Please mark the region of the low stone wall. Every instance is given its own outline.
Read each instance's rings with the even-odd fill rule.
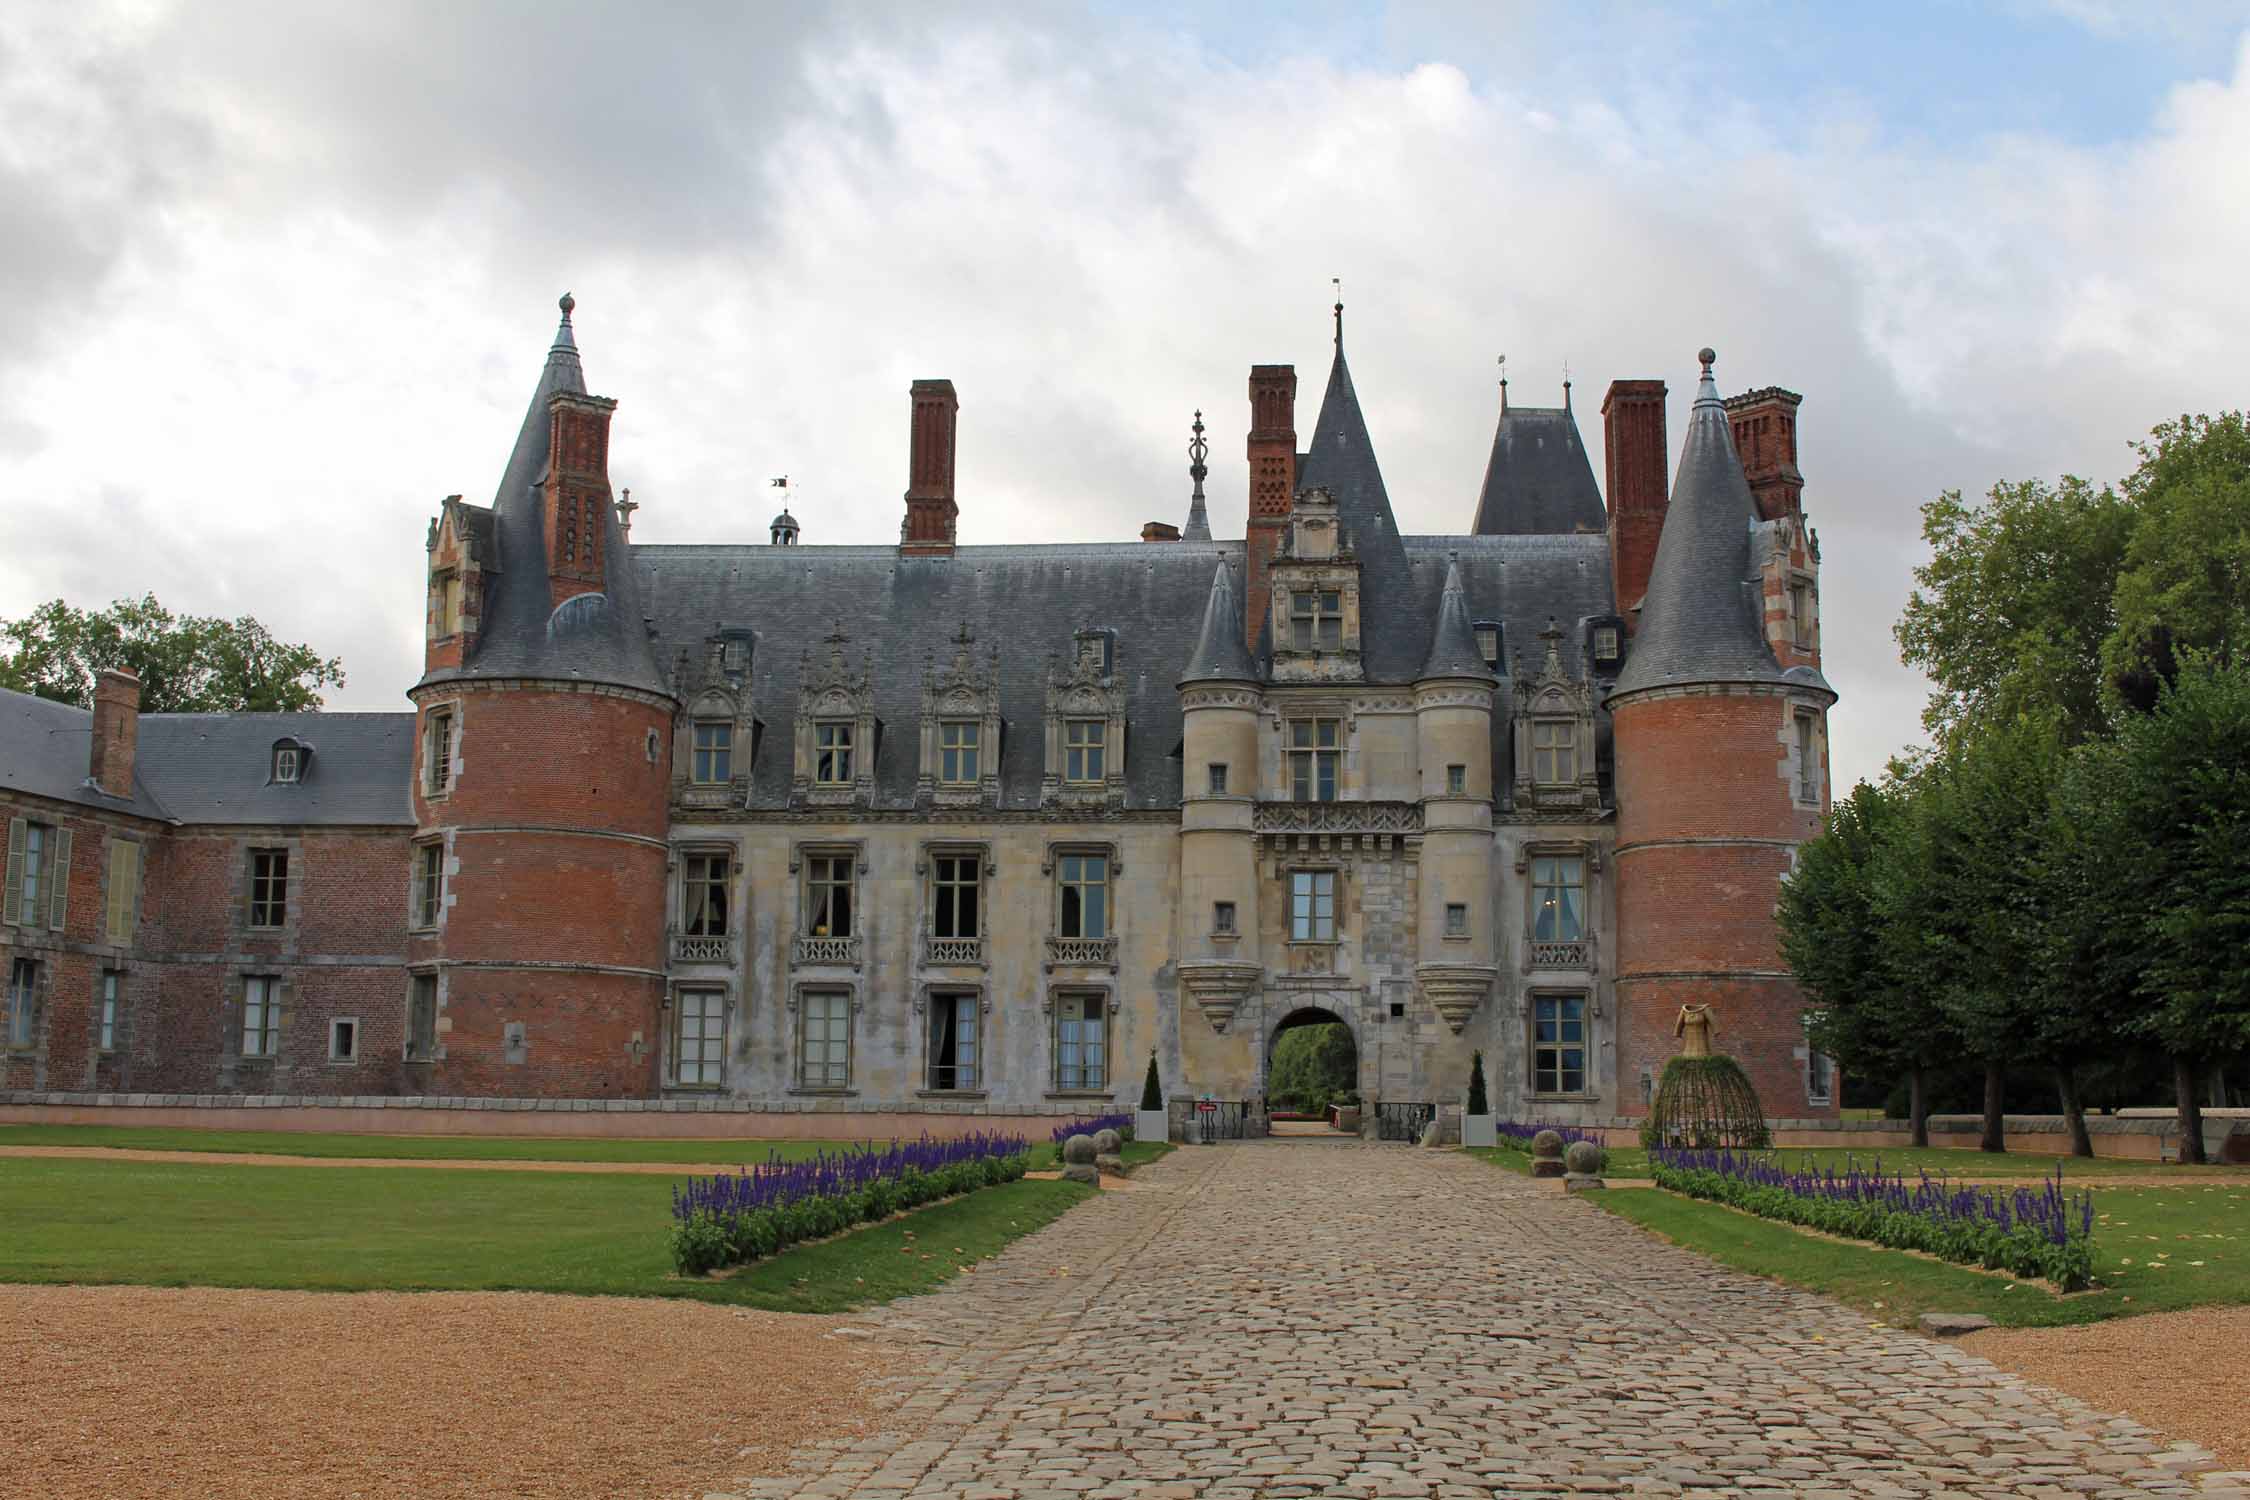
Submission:
[[[948,1138],[976,1132],[1016,1131],[1042,1144],[1061,1120],[1102,1111],[1081,1108],[1037,1115],[842,1110],[823,1100],[821,1108],[755,1107],[717,1099],[579,1100],[323,1096],[265,1096],[12,1092],[0,1095],[0,1124],[92,1125],[379,1134],[481,1135],[498,1137],[831,1140]]]

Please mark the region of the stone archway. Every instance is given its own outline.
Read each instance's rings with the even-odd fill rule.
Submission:
[[[1320,1114],[1335,1096],[1358,1092],[1365,1063],[1355,1008],[1323,996],[1303,999],[1267,1019],[1260,1056],[1260,1088],[1269,1119],[1274,1111]],[[1328,1043],[1311,1043],[1312,1051],[1299,1050],[1284,1062],[1283,1077],[1276,1078],[1276,1057],[1285,1037],[1306,1032],[1313,1028],[1334,1028]],[[1302,1088],[1312,1097],[1299,1096]]]

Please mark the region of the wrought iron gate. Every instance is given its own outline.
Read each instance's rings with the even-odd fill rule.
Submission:
[[[1419,1143],[1423,1130],[1435,1119],[1436,1105],[1430,1103],[1380,1101],[1376,1107],[1377,1139],[1388,1142]]]
[[[1223,1101],[1197,1100],[1189,1109],[1182,1142],[1192,1144],[1214,1144],[1223,1140],[1241,1140],[1246,1138],[1250,1104],[1246,1101]]]

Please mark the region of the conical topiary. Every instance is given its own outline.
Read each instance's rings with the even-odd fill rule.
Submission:
[[[1472,1054],[1472,1070],[1469,1082],[1466,1112],[1473,1116],[1482,1116],[1490,1113],[1485,1075],[1480,1050]]]
[[[1164,1107],[1156,1053],[1152,1050],[1139,1106],[1142,1111],[1152,1112],[1160,1110]]]
[[[1669,1147],[1767,1149],[1772,1142],[1761,1104],[1747,1075],[1730,1056],[1674,1056],[1665,1066],[1640,1135],[1645,1148]]]

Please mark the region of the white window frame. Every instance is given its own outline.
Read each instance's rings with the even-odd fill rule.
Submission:
[[[1536,943],[1584,941],[1591,926],[1589,903],[1591,894],[1590,877],[1591,862],[1582,850],[1531,850],[1526,857],[1529,940]],[[1579,893],[1576,931],[1566,934],[1559,930],[1566,909],[1559,900],[1553,903],[1557,930],[1541,932],[1543,908],[1539,892],[1548,889],[1559,891],[1574,889]],[[1557,879],[1543,883],[1540,878],[1540,865],[1552,862]],[[1575,862],[1577,877],[1575,882],[1559,878],[1565,866]]]
[[[1322,584],[1309,588],[1293,588],[1290,592],[1290,649],[1301,652],[1342,651],[1344,644],[1344,592],[1341,587]]]
[[[937,784],[951,788],[973,787],[981,780],[983,760],[983,724],[979,720],[948,719],[938,722]]]
[[[410,974],[402,1053],[403,1060],[410,1062],[428,1062],[434,1060],[437,1052],[439,996],[439,977],[433,972]],[[426,997],[426,1012],[423,1003]]]
[[[116,1045],[122,1007],[123,975],[119,970],[110,969],[101,971],[97,1021],[97,1051],[103,1055],[113,1055],[117,1049]]]
[[[301,752],[295,745],[282,745],[275,748],[274,755],[273,780],[278,784],[295,784],[300,780]]]
[[[1109,996],[1104,990],[1058,990],[1052,1002],[1053,1017],[1050,1041],[1053,1059],[1054,1090],[1058,1093],[1106,1093],[1110,1087]],[[1087,1053],[1088,1035],[1081,1029],[1088,1026],[1097,1028],[1092,1036],[1093,1056],[1090,1063]]]
[[[444,903],[444,871],[445,855],[443,841],[431,840],[414,844],[413,928],[418,931],[434,930],[438,926]]]
[[[793,1073],[798,1090],[812,1092],[841,1092],[851,1088],[854,1055],[856,1008],[851,990],[840,988],[807,987],[798,993]],[[821,1054],[816,1062],[813,1053],[816,1026]],[[840,1041],[841,1061],[837,1060]]]
[[[9,1052],[25,1052],[33,1049],[36,1041],[36,1014],[41,966],[37,959],[17,954],[10,962],[8,978],[6,1030],[5,1045]]]
[[[1527,1054],[1531,1070],[1530,1087],[1535,1097],[1582,1097],[1590,1092],[1591,1042],[1588,1023],[1591,1006],[1584,992],[1535,992],[1531,997]],[[1554,1006],[1555,1037],[1551,1040],[1541,1039],[1542,1007]],[[1578,1088],[1573,1089],[1562,1086],[1567,1081],[1566,1056],[1574,1050],[1577,1055]],[[1542,1051],[1553,1054],[1553,1067],[1542,1068]],[[1575,1042],[1565,1038],[1565,1027],[1576,1026]],[[1544,1074],[1551,1074],[1555,1088],[1541,1087]],[[1565,1011],[1575,1005],[1575,1015]]]
[[[1342,719],[1333,717],[1311,716],[1289,719],[1284,752],[1292,801],[1300,803],[1339,801],[1341,786],[1341,764],[1344,735]],[[1322,727],[1330,731],[1330,737],[1323,743]]]
[[[423,787],[426,800],[448,796],[453,783],[452,759],[457,739],[458,725],[454,705],[431,707],[425,718]]]
[[[968,848],[938,848],[929,852],[928,901],[930,937],[951,940],[982,940],[987,934],[988,921],[983,887],[987,850]],[[959,895],[954,898],[950,924],[945,919],[944,891],[970,891],[971,919],[963,922]],[[962,865],[967,867],[967,880],[960,878]],[[948,866],[952,869],[953,879],[947,879]],[[941,930],[949,924],[953,931]]]
[[[732,910],[734,898],[734,857],[730,850],[694,847],[680,854],[680,932],[689,936],[720,938],[733,935]],[[717,918],[715,926],[710,920],[710,890],[715,884],[718,889]]]
[[[242,982],[241,1001],[241,1057],[251,1060],[272,1060],[279,1055],[282,1018],[281,978],[271,975],[245,975]]]
[[[728,995],[722,987],[683,987],[676,992],[671,1027],[672,1057],[672,1086],[679,1088],[716,1089],[724,1087],[728,1042]]]
[[[1293,868],[1289,873],[1289,896],[1288,917],[1291,942],[1332,944],[1340,939],[1341,873],[1333,867]]]
[[[1054,852],[1054,931],[1058,938],[1099,940],[1115,937],[1117,928],[1114,892],[1115,876],[1113,856],[1109,850],[1061,848]],[[1087,920],[1088,903],[1082,893],[1077,904],[1077,931],[1070,930],[1070,904],[1065,894],[1072,889],[1080,891],[1099,890],[1098,921],[1089,925]],[[1084,880],[1084,860],[1100,862],[1100,880]],[[1073,864],[1078,866],[1079,879],[1071,879]],[[1088,925],[1099,927],[1098,931],[1087,931]]]
[[[705,718],[692,721],[690,728],[690,781],[697,786],[722,786],[728,784],[733,776],[732,762],[734,722],[724,719]]]
[[[803,898],[803,935],[810,937],[854,937],[858,935],[859,902],[857,888],[859,855],[855,850],[811,850],[804,853]],[[819,892],[838,888],[845,892],[843,931],[837,930],[831,902],[825,914]],[[824,866],[832,877],[823,881],[818,876]],[[839,869],[842,876],[841,880],[833,878]]]
[[[853,720],[825,719],[813,723],[813,786],[831,789],[853,785],[856,765],[856,724]]]
[[[328,1024],[327,1060],[330,1065],[356,1066],[363,1055],[365,1031],[362,1019],[357,1015],[331,1017]],[[337,1043],[344,1027],[350,1027],[351,1045],[348,1051],[341,1049]]]
[[[1535,786],[1554,787],[1575,785],[1579,779],[1580,753],[1580,725],[1577,719],[1544,717],[1532,721],[1532,779]]]
[[[1109,721],[1103,718],[1071,717],[1063,720],[1063,781],[1065,785],[1077,787],[1100,786],[1106,779]]]
[[[933,988],[927,993],[922,1026],[925,1057],[924,1076],[925,1091],[933,1093],[982,1093],[986,1086],[985,1061],[982,1031],[983,997],[977,989]],[[941,1081],[937,1028],[949,1019],[954,1029],[954,1057],[950,1081]],[[966,1062],[962,1060],[961,1039],[965,1023],[968,1042]]]
[[[287,846],[250,846],[247,850],[248,894],[245,912],[246,925],[251,931],[263,932],[280,931],[288,925],[288,894],[290,851]],[[261,861],[279,859],[278,878],[261,872]],[[261,906],[271,920],[259,921]],[[265,898],[261,901],[261,888],[265,890]]]

